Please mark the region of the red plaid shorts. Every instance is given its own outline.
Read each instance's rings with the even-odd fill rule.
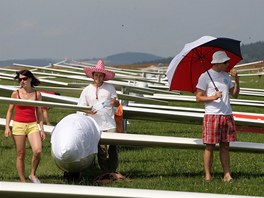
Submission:
[[[236,141],[236,130],[233,115],[217,115],[205,114],[203,121],[203,130],[202,135],[203,143],[206,144],[214,144],[222,142],[231,142]]]

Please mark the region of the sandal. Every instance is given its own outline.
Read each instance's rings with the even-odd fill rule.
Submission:
[[[33,178],[30,174],[28,177],[31,181],[33,183],[41,183],[39,179],[37,177]]]
[[[227,183],[232,183],[234,181],[233,178],[229,177],[231,178],[224,178],[223,181]]]
[[[116,172],[112,172],[111,174],[110,172],[110,177],[114,178],[112,179],[115,180],[124,180],[126,177],[121,174],[122,173]]]
[[[110,177],[110,173],[105,173],[103,174],[102,174],[98,176],[94,179],[95,184],[100,185],[108,184],[112,182],[112,179]]]
[[[113,172],[109,173],[105,173],[96,177],[95,180],[95,184],[100,185],[108,184],[114,182],[112,181],[123,180],[125,179],[125,175],[124,177],[121,173],[117,172]]]

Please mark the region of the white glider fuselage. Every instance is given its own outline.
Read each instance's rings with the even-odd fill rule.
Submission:
[[[51,150],[52,156],[57,166],[64,171],[72,173],[77,173],[82,172],[88,169],[92,164],[94,160],[95,156],[98,151],[98,145],[100,138],[100,131],[98,126],[94,119],[88,116],[81,114],[74,113],[76,114],[71,114],[63,118],[54,128],[51,135]]]

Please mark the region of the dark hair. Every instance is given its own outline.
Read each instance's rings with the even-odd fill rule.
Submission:
[[[32,87],[37,86],[40,84],[40,81],[33,75],[31,71],[27,70],[21,70],[17,72],[16,71],[16,75],[14,79],[17,80],[19,79],[19,76],[20,74],[30,78],[32,79],[31,84]]]

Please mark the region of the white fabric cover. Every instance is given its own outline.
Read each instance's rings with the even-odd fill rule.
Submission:
[[[100,131],[98,126],[96,122],[90,117],[80,114],[74,113],[76,114],[71,114],[65,117],[57,124],[52,133],[51,140],[52,151],[52,155],[54,159],[56,164],[63,170],[67,172],[81,172],[90,166],[92,163],[96,153],[98,152],[98,145],[100,138]]]

